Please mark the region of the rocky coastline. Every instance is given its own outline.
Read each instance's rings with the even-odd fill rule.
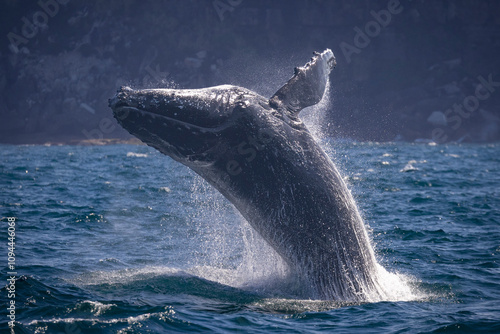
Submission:
[[[131,138],[114,120],[106,102],[120,86],[197,88],[227,83],[245,86],[265,95],[271,94],[292,75],[293,67],[306,61],[313,50],[332,49],[337,58],[323,131],[334,137],[375,141],[494,142],[500,140],[500,38],[500,3],[493,1],[455,3],[447,1],[353,1],[262,1],[258,0],[174,1],[125,1],[88,2],[77,0],[46,0],[38,3],[13,0],[4,2],[0,26],[3,38],[0,50],[0,142],[20,144],[69,143],[112,143]]]

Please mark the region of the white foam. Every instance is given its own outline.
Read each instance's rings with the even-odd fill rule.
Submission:
[[[85,285],[116,284],[121,284],[133,282],[137,280],[142,279],[146,276],[173,275],[188,275],[183,269],[161,266],[147,266],[142,268],[137,268],[109,271],[99,271],[87,273],[69,280],[71,282],[78,285]]]
[[[81,302],[77,304],[77,308],[80,308],[86,305],[90,305],[91,311],[95,316],[98,316],[104,313],[108,310],[112,308],[118,306],[115,304],[106,304],[96,301],[87,300]]]
[[[131,325],[132,324],[136,324],[140,322],[148,319],[152,317],[157,317],[161,319],[172,318],[175,314],[175,312],[171,306],[165,306],[166,312],[161,312],[147,313],[136,316],[125,317],[121,318],[108,319],[92,318],[77,318],[71,317],[65,318],[55,317],[47,319],[33,320],[29,321],[26,325],[31,326],[41,325],[47,323],[57,324],[58,323],[63,323],[72,324],[76,322],[84,323],[88,323],[93,326],[97,324],[118,324],[122,323]]]
[[[141,157],[145,158],[148,157],[148,154],[138,153],[132,152],[128,152],[126,156],[129,157]]]
[[[171,190],[169,187],[161,187],[160,186],[159,191],[163,191],[168,193],[172,191]]]
[[[413,279],[409,276],[394,272],[390,272],[377,262],[376,265],[376,277],[378,285],[378,289],[377,294],[367,294],[366,301],[370,302],[391,301],[412,301],[422,299],[423,295],[410,287],[410,283]]]

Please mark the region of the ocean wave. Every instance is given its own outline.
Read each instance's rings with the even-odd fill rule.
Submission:
[[[126,156],[129,157],[134,157],[147,158],[148,156],[148,154],[142,153],[131,152],[127,152]]]

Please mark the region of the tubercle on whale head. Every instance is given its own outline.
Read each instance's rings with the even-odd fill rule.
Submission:
[[[125,102],[123,101],[127,99],[127,94],[132,93],[133,93],[134,90],[127,86],[121,86],[118,90],[116,95],[112,98],[108,100],[108,106],[113,109],[119,107],[120,103]]]

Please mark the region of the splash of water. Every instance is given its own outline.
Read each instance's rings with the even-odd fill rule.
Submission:
[[[370,274],[374,277],[375,289],[366,289],[363,300],[370,302],[385,301],[405,301],[423,298],[421,294],[413,290],[409,284],[410,278],[402,274],[390,272],[377,261],[374,250],[374,244],[372,238],[368,236],[369,243],[368,248],[369,256],[375,258],[375,272]],[[323,98],[319,103],[311,107],[304,109],[301,113],[301,117],[315,139],[321,147],[330,157],[335,154],[334,148],[331,144],[327,144],[325,140],[328,135],[326,131],[328,127],[328,120],[327,113],[331,107],[330,80],[328,80]],[[362,217],[355,202],[353,197],[349,195],[352,206],[357,212],[355,213]],[[349,185],[347,184],[349,193],[350,192]],[[368,226],[365,226],[365,234]]]
[[[222,196],[205,181],[200,177],[196,177],[192,187],[192,199],[198,209],[193,218],[196,223],[196,228],[203,251],[197,253],[193,263],[192,272],[204,278],[231,286],[288,295],[284,292],[294,291],[290,294],[305,297],[300,292],[306,290],[301,282],[294,281],[290,270],[281,258]],[[420,298],[408,285],[409,278],[397,273],[392,273],[388,271],[375,260],[375,271],[369,274],[373,277],[373,287],[364,289],[365,294],[361,299],[367,302],[412,300]],[[313,136],[330,157],[334,148],[325,142],[327,113],[330,107],[330,81],[328,81],[323,99],[316,105],[301,111],[301,117]],[[368,256],[376,259],[371,238],[367,237],[370,243],[367,247]],[[357,206],[352,196],[349,195],[352,206],[357,211]],[[357,284],[362,284],[362,278]],[[367,233],[365,229],[362,233]]]
[[[203,179],[197,175],[193,180],[191,188],[191,198],[196,209],[191,218],[195,225],[196,233],[195,238],[200,250],[195,251],[189,272],[209,280],[239,288],[246,288],[256,291],[272,291],[273,282],[283,281],[289,274],[288,267],[272,247],[267,244],[232,205],[218,192]]]
[[[195,220],[197,244],[201,245],[202,252],[196,251],[190,264],[189,273],[215,282],[264,294],[270,296],[277,296],[286,297],[296,302],[307,297],[307,283],[298,281],[297,277],[278,254],[267,243],[221,195],[200,177],[196,177],[193,182],[192,189],[192,199],[197,210],[196,214],[191,217]],[[375,272],[371,273],[375,283],[373,289],[366,289],[362,301],[367,302],[390,301],[407,301],[424,298],[410,287],[411,278],[398,273],[389,272],[383,266],[376,262]],[[282,300],[278,301],[267,300],[264,304],[270,303],[276,307],[293,307]],[[336,301],[333,305],[327,304],[320,307],[332,308],[341,306]],[[301,305],[311,310],[316,308],[304,301]],[[370,241],[369,252],[373,254],[372,241]]]
[[[208,279],[227,285],[270,291],[277,287],[277,282],[288,288],[293,280],[293,274],[278,254],[258,235],[232,206],[214,189],[200,177],[195,177],[191,191],[193,203],[197,210],[191,214],[194,233],[191,237],[195,238],[198,246],[194,252],[189,264],[191,272]],[[364,288],[365,294],[362,299],[368,301],[391,300],[402,300],[411,299],[412,293],[401,275],[390,273],[375,261],[376,265],[375,272],[369,273],[374,281],[374,288]],[[322,100],[317,104],[302,111],[301,117],[313,136],[323,149],[332,157],[333,146],[325,145],[327,122],[327,112],[331,108],[329,79]],[[257,90],[264,93],[266,87],[271,87],[270,81],[258,80],[264,86]],[[371,241],[367,248],[367,256],[375,258]],[[363,285],[364,280],[360,277],[359,282],[340,282],[345,285],[354,284]],[[351,196],[347,196],[352,201],[351,205],[359,216],[356,204]],[[300,291],[301,282],[296,282],[299,286],[295,291]]]
[[[328,125],[327,120],[327,113],[331,106],[330,91],[330,80],[327,80],[325,91],[321,101],[317,104],[307,108],[303,109],[300,114],[300,117],[307,127],[317,142],[320,143],[328,136],[326,130]],[[323,145],[319,145],[324,149]]]

